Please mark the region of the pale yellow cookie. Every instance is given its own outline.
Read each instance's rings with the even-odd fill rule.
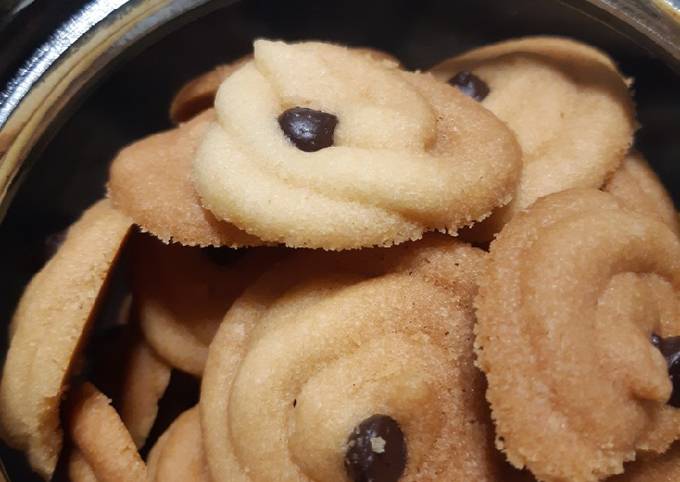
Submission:
[[[115,206],[133,219],[143,231],[148,231],[165,242],[172,241],[191,246],[248,246],[262,244],[258,239],[243,232],[232,225],[218,220],[209,212],[202,208],[192,185],[190,175],[192,161],[198,144],[214,116],[214,111],[210,109],[176,128],[144,138],[123,149],[112,162],[109,175],[108,194]]]
[[[203,448],[202,435],[198,407],[194,407],[180,415],[165,432],[154,447],[149,458],[149,473],[148,482],[210,482],[210,478]]]
[[[491,245],[491,259],[477,298],[476,350],[479,364],[488,381],[487,396],[496,425],[497,445],[517,468],[525,466],[541,481],[595,481],[623,471],[623,462],[635,459],[636,451],[664,452],[680,433],[680,393],[673,389],[666,360],[680,330],[680,240],[667,226],[656,219],[627,210],[613,195],[593,189],[574,189],[543,198],[509,222]]]
[[[70,370],[77,358],[98,302],[102,295],[108,276],[131,227],[131,220],[111,207],[107,199],[92,206],[69,230],[65,240],[57,252],[31,281],[26,289],[12,318],[10,344],[0,385],[0,422],[3,438],[10,446],[25,451],[33,469],[46,479],[50,478],[55,468],[62,445],[62,431],[60,427],[59,412],[61,398],[67,387]]]
[[[132,245],[133,275],[135,301],[141,329],[148,343],[161,358],[174,367],[191,374],[201,376],[210,343],[221,321],[232,302],[241,292],[247,284],[279,256],[278,250],[263,248],[244,255],[224,247],[219,250],[183,246],[176,244],[166,245],[151,236],[139,236]],[[243,256],[238,260],[228,260],[230,256]]]
[[[639,152],[632,152],[625,159],[622,165],[611,177],[604,186],[603,189],[618,198],[625,207],[641,214],[646,214],[657,218],[668,225],[676,234],[680,234],[680,226],[673,202],[661,181]]]
[[[221,65],[187,82],[177,93],[171,102],[170,111],[170,118],[174,124],[179,124],[189,120],[203,111],[213,107],[215,95],[220,85],[225,79],[246,62],[252,59],[252,53],[228,64]],[[376,60],[389,62],[395,65],[399,65],[399,61],[391,55],[381,51],[369,48],[354,48],[353,50],[363,53]]]
[[[471,300],[476,291],[476,278],[484,266],[484,253],[442,236],[386,250],[377,249],[345,254],[302,253],[284,261],[262,277],[231,308],[212,343],[202,385],[200,408],[206,455],[213,480],[236,482],[369,480],[387,465],[404,471],[399,481],[463,480],[498,481],[500,465],[492,444],[487,407],[483,400],[483,383],[473,363]],[[366,423],[376,429],[369,446],[377,461],[360,474],[361,440],[368,443]],[[398,472],[377,480],[397,480]]]
[[[90,384],[86,383],[79,388],[73,396],[72,403],[69,412],[69,432],[75,446],[80,452],[84,460],[90,467],[98,482],[146,482],[146,467],[139,454],[132,438],[115,410],[110,404],[110,400]]]
[[[478,95],[482,105],[498,116],[515,133],[523,151],[523,168],[520,183],[511,204],[496,213],[472,234],[478,239],[491,239],[510,218],[542,196],[576,187],[600,187],[608,175],[618,168],[630,146],[635,127],[634,108],[627,82],[610,58],[604,53],[590,46],[566,38],[538,36],[511,40],[478,48],[443,62],[430,70],[441,81],[450,81],[469,91],[480,92],[479,84],[464,74],[471,73],[488,88],[486,95]]]
[[[194,162],[195,185],[204,206],[217,216],[266,241],[284,243],[289,246],[342,249],[394,244],[421,237],[424,231],[440,230],[455,234],[459,228],[488,216],[492,209],[509,201],[519,175],[520,151],[512,133],[497,118],[452,87],[426,74],[408,73],[390,64],[339,46],[311,42],[296,44],[258,40],[254,46],[254,58],[223,81],[215,101],[217,120],[205,135]]]

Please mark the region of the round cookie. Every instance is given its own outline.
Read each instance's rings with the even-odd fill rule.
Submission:
[[[201,112],[213,107],[214,98],[221,83],[232,73],[252,58],[252,54],[243,57],[231,63],[218,66],[214,69],[199,76],[189,81],[180,89],[171,102],[170,111],[170,119],[175,125],[188,121]],[[353,50],[367,55],[376,60],[384,61],[399,65],[398,60],[385,52],[368,48],[354,48]]]
[[[146,468],[129,433],[117,413],[110,404],[110,400],[89,383],[85,383],[73,394],[72,403],[69,410],[69,432],[75,446],[91,469],[98,482],[146,482]]]
[[[657,218],[668,225],[676,234],[680,234],[680,225],[673,201],[658,177],[639,152],[631,152],[625,159],[622,165],[611,177],[604,186],[603,190],[613,194],[626,208],[641,214],[646,214]]]
[[[496,427],[497,445],[515,467],[527,467],[541,481],[595,481],[623,471],[623,462],[634,459],[637,451],[663,452],[680,434],[680,385],[674,388],[671,378],[680,332],[680,241],[666,225],[654,219],[625,209],[614,196],[594,189],[577,189],[547,196],[509,222],[491,245],[489,268],[480,281],[480,290],[475,302],[477,310],[476,341],[477,363],[487,376],[487,393]]]
[[[170,382],[171,368],[156,355],[143,339],[137,339],[130,350],[122,382],[119,409],[121,419],[128,430],[137,448],[143,447],[154,423],[158,412],[158,403]]]
[[[254,59],[223,81],[215,101],[217,119],[204,137],[193,166],[195,185],[204,206],[216,215],[269,242],[280,242],[292,247],[311,247],[337,250],[377,245],[386,246],[421,237],[424,231],[439,230],[455,234],[459,228],[484,218],[493,208],[508,202],[517,182],[521,153],[512,133],[497,118],[452,87],[425,74],[404,72],[395,66],[338,46],[311,42],[296,44],[258,40],[254,46]]]
[[[527,207],[540,197],[567,189],[579,187],[600,187],[610,173],[617,169],[631,144],[635,127],[634,108],[626,80],[606,54],[582,43],[560,37],[527,37],[482,47],[445,61],[430,70],[441,81],[448,81],[473,97],[504,121],[516,135],[523,152],[523,166],[520,183],[511,203],[497,212],[481,226],[475,228],[471,236],[489,241],[519,210]]]
[[[141,329],[148,343],[161,358],[174,367],[191,374],[201,376],[210,343],[221,321],[232,302],[240,293],[245,286],[280,255],[279,250],[262,248],[244,255],[228,248],[210,249],[183,246],[176,244],[166,245],[151,236],[139,236],[132,245],[134,295]],[[243,256],[236,261],[235,256]]]
[[[172,424],[161,437],[150,453],[149,460],[148,482],[178,482],[191,481],[195,482],[210,481],[207,464],[205,459],[198,407],[194,407],[180,415]]]
[[[165,242],[172,241],[191,246],[227,246],[234,247],[260,245],[261,241],[230,224],[218,220],[212,214],[201,207],[191,181],[191,163],[200,140],[214,117],[214,111],[210,109],[176,128],[149,136],[122,149],[110,166],[108,186],[108,194],[114,206],[132,218],[143,231],[149,232]]]
[[[230,310],[211,345],[199,402],[206,454],[213,481],[228,481],[323,480],[328,482],[354,480],[409,481],[442,480],[498,481],[500,464],[493,446],[488,409],[483,400],[483,379],[473,364],[471,299],[476,291],[476,279],[484,264],[485,253],[441,237],[388,250],[365,250],[340,256],[327,253],[303,253],[283,261],[249,288]]]
[[[62,445],[62,431],[60,427],[59,412],[61,398],[66,388],[70,371],[76,361],[98,302],[105,288],[108,277],[131,228],[131,220],[111,207],[108,199],[91,206],[69,230],[65,240],[56,253],[27,286],[11,321],[11,338],[0,385],[0,422],[3,438],[10,446],[25,451],[32,467],[45,479],[49,479],[54,471]]]

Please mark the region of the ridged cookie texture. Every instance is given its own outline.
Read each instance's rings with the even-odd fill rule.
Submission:
[[[231,304],[245,287],[281,255],[279,250],[272,248],[254,248],[250,250],[234,250],[230,248],[203,248],[182,246],[176,243],[167,245],[151,236],[142,235],[135,238],[131,244],[133,290],[137,315],[141,330],[147,342],[162,359],[173,367],[198,377],[202,375],[210,343],[221,321]]]
[[[488,215],[493,208],[508,202],[518,180],[521,153],[512,133],[494,115],[453,88],[427,74],[406,72],[391,64],[340,46],[311,42],[296,44],[258,40],[254,46],[254,59],[224,80],[215,99],[217,118],[204,137],[194,162],[194,183],[204,206],[217,216],[266,241],[284,243],[289,246],[322,248],[334,250],[393,244],[420,238],[425,231],[440,230],[455,234],[458,229]]]
[[[345,254],[308,252],[284,260],[252,285],[230,309],[210,348],[199,405],[207,458],[212,480],[229,482],[385,480],[416,481],[453,480],[496,481],[502,466],[493,448],[492,434],[481,374],[473,365],[471,300],[477,289],[475,280],[484,267],[485,253],[442,236],[389,249],[364,250]],[[380,465],[404,469],[371,479]],[[370,433],[375,455],[365,451]]]
[[[62,433],[59,416],[61,398],[67,387],[69,373],[76,362],[96,308],[117,257],[130,231],[132,220],[112,208],[108,200],[103,200],[90,207],[70,229],[62,245],[40,272],[36,274],[27,287],[12,318],[10,329],[10,343],[0,385],[0,423],[3,439],[11,446],[25,451],[33,469],[46,479],[52,477],[62,445]]]
[[[477,239],[491,239],[510,218],[540,197],[571,188],[601,187],[608,175],[619,167],[631,144],[636,125],[634,107],[627,81],[606,54],[588,45],[566,38],[538,36],[510,40],[478,48],[443,62],[430,70],[441,81],[449,81],[463,89],[479,90],[468,77],[457,74],[470,73],[488,89],[479,95],[481,105],[493,112],[515,133],[523,152],[523,167],[520,183],[512,201],[475,230],[474,234]]]
[[[628,209],[657,218],[668,225],[676,234],[680,235],[680,225],[673,201],[660,179],[640,153],[633,151],[625,158],[620,168],[615,170],[602,189],[612,194]]]
[[[114,206],[132,218],[141,229],[152,234],[165,242],[175,242],[191,246],[223,246],[236,247],[260,245],[261,241],[230,224],[217,219],[208,211],[202,208],[191,181],[191,165],[199,143],[214,116],[214,110],[210,109],[173,129],[146,137],[122,149],[110,166],[108,185],[108,194]]]
[[[170,111],[170,118],[173,123],[180,124],[189,120],[200,113],[213,107],[215,96],[220,85],[225,79],[246,62],[252,59],[252,55],[247,55],[230,63],[221,65],[190,80],[179,90],[171,102]],[[379,50],[368,48],[353,48],[353,50],[376,60],[399,65],[399,60],[387,53]]]
[[[507,224],[491,246],[489,268],[481,280],[477,303],[476,347],[478,362],[488,381],[487,397],[496,426],[497,444],[516,467],[528,467],[540,481],[595,481],[623,471],[623,462],[635,459],[637,451],[664,452],[680,434],[680,395],[671,382],[667,361],[680,333],[680,240],[663,222],[625,209],[614,196],[594,189],[574,189],[542,198]]]

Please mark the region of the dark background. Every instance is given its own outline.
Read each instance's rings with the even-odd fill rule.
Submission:
[[[176,31],[125,62],[88,94],[78,110],[61,128],[50,133],[54,137],[42,151],[33,153],[34,165],[15,198],[0,228],[0,326],[8,321],[23,286],[44,261],[44,243],[47,236],[68,226],[86,207],[103,195],[108,163],[120,147],[147,134],[169,127],[168,104],[174,93],[187,80],[221,62],[230,61],[250,51],[253,38],[318,39],[383,49],[395,55],[410,69],[424,69],[449,56],[477,45],[520,35],[553,34],[572,36],[605,49],[616,59],[624,73],[635,78],[635,94],[641,126],[635,142],[661,176],[678,204],[680,197],[680,137],[680,92],[678,78],[659,60],[613,29],[561,2],[545,0],[472,0],[282,1],[248,0],[211,14]],[[0,20],[0,82],[6,82],[32,49],[45,39],[50,31],[83,1],[36,1],[12,21]],[[0,453],[14,480],[31,481],[21,456],[5,450]],[[5,9],[10,2],[0,3]],[[4,345],[4,330],[0,342]]]

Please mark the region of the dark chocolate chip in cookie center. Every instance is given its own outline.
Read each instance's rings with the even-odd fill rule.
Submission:
[[[279,125],[284,133],[294,144],[299,149],[306,152],[313,152],[333,145],[334,141],[334,131],[339,119],[335,115],[324,112],[302,107],[294,107],[283,112],[278,118]]]
[[[680,336],[664,338],[652,333],[651,340],[652,344],[658,348],[666,360],[668,368],[668,372],[673,386],[671,397],[667,403],[676,408],[680,408]]]
[[[464,94],[478,101],[484,100],[490,92],[488,85],[481,79],[469,71],[463,71],[459,72],[449,80],[449,84],[450,84],[456,87]]]
[[[347,440],[344,464],[350,479],[354,482],[397,482],[405,470],[407,453],[404,435],[398,423],[392,418],[386,415],[377,414],[366,419],[353,429]]]

